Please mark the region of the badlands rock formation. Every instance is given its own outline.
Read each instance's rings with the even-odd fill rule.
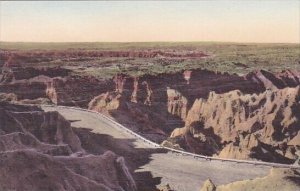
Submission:
[[[104,92],[112,90],[111,87],[112,82],[100,80],[90,77],[73,77],[69,76],[69,70],[58,67],[40,68],[22,67],[22,65],[16,67],[5,64],[2,70],[2,75],[0,75],[0,93],[15,94],[17,101],[24,100],[24,99],[31,100],[42,98],[50,100],[52,103],[60,105],[69,105],[82,107],[86,107],[88,102],[94,97]]]
[[[188,110],[196,98],[206,98],[211,90],[219,93],[223,93],[228,91],[237,89],[245,93],[258,93],[271,86],[280,88],[299,84],[300,74],[295,71],[287,71],[277,74],[272,74],[266,71],[258,71],[250,73],[245,76],[230,75],[225,73],[221,73],[198,69],[168,74],[150,75],[145,75],[138,77],[133,77],[126,75],[118,75],[112,79],[105,80],[96,78],[91,76],[70,76],[70,70],[58,66],[46,67],[30,67],[25,63],[33,63],[56,57],[61,57],[65,59],[69,56],[75,56],[79,54],[74,51],[67,51],[65,56],[55,52],[33,52],[32,54],[20,53],[16,54],[13,52],[2,55],[5,57],[0,78],[0,92],[5,93],[12,93],[16,94],[18,100],[26,99],[49,98],[54,104],[65,105],[70,105],[83,107],[87,107],[88,103],[95,97],[103,93],[114,91],[120,92],[127,102],[140,103],[149,106],[154,107],[158,105],[165,107],[167,103],[167,109],[164,109],[165,114],[169,113],[184,120]],[[80,54],[86,54],[90,56],[97,56],[115,54],[114,52],[95,53],[90,52],[81,52]],[[127,53],[120,53],[124,57]],[[137,55],[144,55],[139,53]]]
[[[66,105],[73,106],[82,107],[86,108],[89,102],[95,97],[102,93],[113,90],[113,85],[112,81],[106,80],[100,80],[93,77],[69,77],[71,76],[63,78],[54,78],[46,84],[44,91],[49,99],[55,104],[60,105]]]
[[[261,178],[256,178],[252,180],[247,180],[239,181],[224,185],[216,186],[215,186],[211,180],[207,180],[204,184],[200,191],[242,191],[240,190],[247,191],[282,191],[295,191],[299,190],[299,186],[300,178],[299,171],[294,170],[290,169],[286,169],[274,168],[275,169],[271,169],[270,174],[266,176]]]
[[[266,89],[273,87],[283,88],[284,87],[293,87],[298,85],[299,83],[300,74],[294,71],[284,71],[274,76],[270,73],[262,70],[254,72],[242,77],[235,75],[223,74],[205,70],[192,70],[172,74],[150,75],[146,75],[139,77],[133,77],[122,74],[114,77],[113,82],[115,87],[111,94],[115,92],[121,95],[124,99],[124,101],[146,105],[152,107],[159,105],[167,108],[166,111],[172,115],[177,116],[181,119],[185,120],[187,113],[191,106],[197,98],[207,98],[210,92],[223,93],[236,89],[244,93],[258,93],[262,92]],[[282,86],[276,85],[279,81]]]
[[[245,75],[245,78],[249,80],[254,81],[258,84],[262,85],[267,88],[270,89],[278,88],[280,89],[286,87],[294,87],[300,84],[300,72],[295,70],[285,70],[279,73],[275,74],[272,73],[264,70],[258,70]]]
[[[255,93],[259,94],[267,89],[269,93],[274,90],[289,86],[293,87],[299,84],[299,80],[300,74],[294,71],[287,71],[274,75],[265,71],[256,71],[247,75],[242,77],[235,75],[224,74],[203,70],[193,70],[180,73],[159,75],[157,76],[147,75],[140,77],[132,77],[124,75],[119,75],[114,78],[115,90],[101,94],[93,99],[89,104],[89,109],[95,110],[110,114],[120,122],[149,138],[158,142],[162,142],[169,134],[176,138],[177,143],[186,142],[183,138],[176,135],[184,130],[178,130],[174,128],[183,127],[185,122],[189,127],[191,120],[188,116],[188,112],[193,109],[194,105],[198,103],[198,98],[209,99],[216,93],[224,93],[229,91],[238,90],[229,94],[251,94]],[[179,144],[185,149],[194,152],[205,154],[211,155],[219,153],[224,141],[232,142],[236,139],[235,135],[225,134],[221,143],[216,133],[215,137],[212,129],[206,128],[208,132],[196,135],[205,143],[201,145],[194,143],[195,139],[190,139],[189,144]],[[243,150],[241,156],[233,156],[237,153],[230,151],[236,148],[231,146],[226,148],[222,154],[225,158],[229,150],[232,154],[226,157],[249,158],[250,153],[245,154]],[[244,139],[254,141],[257,139],[250,136]],[[224,123],[211,118],[212,123]],[[208,133],[212,133],[212,137],[204,136]],[[218,100],[217,96],[212,102]],[[169,141],[174,144],[174,139]],[[170,145],[170,143],[165,142],[164,144]],[[241,140],[241,145],[245,144]],[[230,126],[238,125],[235,123]],[[263,98],[258,97],[263,101]],[[255,113],[250,115],[256,115]]]
[[[262,91],[264,87],[251,81],[247,80],[242,77],[235,75],[216,73],[205,70],[193,70],[193,71],[174,73],[175,74],[147,75],[139,77],[133,77],[125,75],[118,75],[113,80],[115,88],[111,91],[101,94],[89,103],[89,109],[100,111],[104,111],[110,114],[120,122],[133,129],[159,142],[166,138],[172,131],[176,127],[181,127],[184,123],[187,113],[195,99],[199,97],[207,97],[210,91],[214,90],[220,92],[224,92],[236,89],[240,89],[244,92]],[[112,105],[121,107],[111,108]]]
[[[226,158],[249,159],[253,158],[261,160],[280,162],[292,162],[298,157],[294,154],[299,150],[300,114],[300,86],[293,88],[288,88],[273,90],[268,90],[259,94],[244,94],[238,90],[232,91],[222,94],[210,93],[207,99],[200,98],[196,100],[189,111],[186,119],[184,129],[175,129],[170,137],[182,137],[183,141],[182,146],[187,149],[197,153],[208,154],[213,150],[211,154],[215,154],[221,157]]]
[[[81,141],[71,127],[70,122],[66,120],[57,112],[45,112],[36,107],[31,107],[9,104],[2,102],[0,104],[0,186],[0,190],[26,190],[30,191],[51,190],[97,190],[110,191],[114,190],[119,191],[132,191],[136,190],[136,185],[127,168],[124,159],[110,151],[105,152],[103,155],[95,155],[87,153],[83,148]]]
[[[300,84],[300,72],[288,70],[275,74],[261,70],[252,72],[244,76],[232,75],[198,69],[174,73],[134,77],[122,74],[116,76],[112,79],[104,80],[89,76],[70,76],[68,70],[59,67],[49,68],[36,68],[24,67],[19,57],[12,59],[7,59],[3,66],[0,85],[0,99],[21,103],[27,103],[68,105],[87,108],[105,113],[112,116],[119,122],[148,138],[175,148],[208,155],[217,155],[221,157],[245,159],[254,158],[261,160],[291,162],[295,160],[298,140],[296,126],[298,117],[296,107],[292,104],[297,98],[283,98],[289,94],[282,90],[286,87],[295,87]]]

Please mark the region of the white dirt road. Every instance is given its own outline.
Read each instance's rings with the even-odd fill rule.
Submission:
[[[204,181],[209,178],[218,185],[230,183],[230,182],[264,176],[268,174],[270,167],[258,165],[229,162],[215,161],[217,160],[210,161],[203,159],[196,159],[191,156],[184,156],[177,153],[173,153],[169,151],[161,152],[156,148],[138,139],[134,136],[126,132],[113,123],[106,120],[99,114],[67,108],[53,107],[43,107],[44,110],[49,111],[55,110],[62,114],[67,119],[71,121],[73,127],[92,129],[92,132],[96,134],[108,135],[117,140],[124,140],[121,145],[113,145],[114,148],[118,147],[119,152],[116,153],[122,155],[122,150],[124,150],[124,155],[127,155],[126,160],[127,161],[135,157],[134,154],[129,157],[126,153],[131,149],[133,154],[135,149],[153,150],[149,154],[149,162],[133,170],[137,173],[147,172],[151,173],[153,179],[158,178],[159,182],[157,186],[168,184],[174,189],[182,191],[199,191]],[[148,181],[146,180],[140,179],[135,181]]]

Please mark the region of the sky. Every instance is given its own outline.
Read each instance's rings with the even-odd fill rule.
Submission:
[[[0,1],[0,41],[37,42],[137,42],[160,41],[212,41],[235,42],[257,42],[262,43],[266,42],[287,43],[300,43],[300,0],[217,0],[207,1],[198,1],[59,1],[36,1],[32,2],[16,1]]]

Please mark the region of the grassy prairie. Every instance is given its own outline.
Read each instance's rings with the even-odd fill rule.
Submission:
[[[122,43],[115,42],[75,43],[22,43],[0,42],[0,49],[3,50],[29,53],[35,51],[127,51],[143,51],[156,50],[172,52],[189,51],[194,51],[203,52],[210,55],[209,58],[188,59],[152,58],[132,58],[130,59],[122,57],[76,57],[69,59],[62,59],[58,57],[52,58],[48,61],[35,62],[31,63],[25,63],[29,66],[60,66],[68,68],[72,70],[74,75],[91,75],[103,78],[108,78],[120,72],[138,76],[145,74],[151,74],[175,72],[180,70],[187,69],[200,68],[223,72],[243,74],[258,69],[263,69],[275,72],[288,69],[300,70],[300,44],[271,44],[216,42],[144,42]]]

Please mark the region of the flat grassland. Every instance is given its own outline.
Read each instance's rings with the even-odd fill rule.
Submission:
[[[6,61],[7,55],[17,55],[23,59],[21,61],[24,66],[41,67],[53,67],[58,66],[70,69],[73,75],[93,76],[103,78],[109,78],[119,73],[123,73],[135,76],[150,74],[169,73],[183,70],[200,68],[215,71],[241,74],[245,74],[251,71],[261,69],[267,70],[273,72],[277,72],[288,69],[296,70],[300,70],[300,44],[272,44],[209,42],[134,42],[130,43],[106,42],[54,43],[33,43],[11,42],[0,42],[0,55],[5,55],[0,66]],[[115,53],[120,52],[141,52],[134,56],[118,54],[106,55],[107,51]],[[191,53],[202,53],[206,56],[183,56]],[[159,52],[152,56],[146,56],[150,52]],[[105,54],[99,55],[99,51]],[[182,55],[175,57],[171,55]],[[161,53],[167,53],[167,56]]]

